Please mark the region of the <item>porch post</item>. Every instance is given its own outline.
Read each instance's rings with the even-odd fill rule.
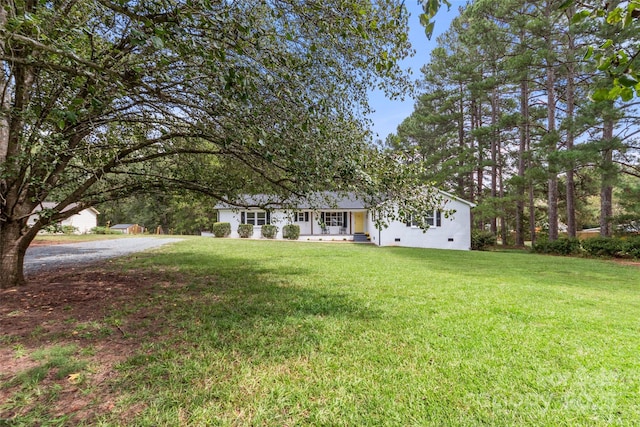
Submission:
[[[351,210],[349,213],[349,234],[352,235],[353,235],[353,213]]]

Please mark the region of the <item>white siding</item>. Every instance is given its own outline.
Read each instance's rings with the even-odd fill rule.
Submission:
[[[65,226],[72,226],[77,228],[76,234],[85,234],[90,232],[95,227],[97,227],[97,216],[98,212],[92,208],[88,208],[60,222],[60,225]],[[34,212],[30,217],[28,221],[29,226],[33,225],[38,219],[38,214]]]
[[[371,242],[381,246],[399,246],[425,248],[464,250],[469,250],[471,246],[471,222],[470,217],[471,205],[450,196],[443,210],[456,210],[447,218],[442,214],[440,226],[432,226],[426,233],[416,227],[408,227],[405,223],[393,222],[387,229],[377,230],[369,212],[367,212],[365,219],[365,232],[369,233]],[[309,222],[300,222],[290,221],[289,214],[281,210],[271,212],[271,224],[278,226],[277,239],[282,239],[282,230],[283,226],[290,223],[300,225],[301,236],[312,234],[311,226],[313,222],[313,231],[315,235],[320,235],[320,228],[317,221],[318,213],[309,212]],[[231,237],[239,238],[237,231],[241,216],[241,211],[234,211],[230,209],[219,209],[219,222],[229,222],[231,226]],[[254,226],[253,238],[261,238],[261,226]],[[349,223],[353,220],[353,213],[361,210],[341,209],[349,212]],[[348,227],[349,233],[351,229],[350,223]]]
[[[313,223],[313,229],[317,231],[319,230],[318,222],[314,214],[314,212],[310,211],[301,211],[302,216],[308,218],[308,221],[297,221],[295,220],[291,222],[291,224],[298,225],[300,228],[300,235],[307,235],[311,234],[312,228],[312,221]],[[299,213],[293,213],[295,219],[295,216]]]
[[[229,237],[235,238],[239,238],[238,227],[241,222],[241,211],[236,211],[224,209],[220,209],[218,215],[219,222],[229,222],[231,227],[231,233]],[[271,214],[271,224],[278,227],[278,231],[276,237],[278,239],[282,239],[282,227],[288,223],[287,214],[283,211],[273,211]],[[253,234],[252,238],[261,238],[261,226],[253,226]]]
[[[416,227],[411,227],[399,222],[392,223],[388,228],[371,232],[372,241],[381,246],[399,246],[423,248],[469,250],[471,246],[471,231],[470,206],[457,200],[450,200],[443,209],[457,211],[446,218],[443,213],[440,227],[432,226],[425,232]]]
[[[81,234],[85,234],[91,231],[91,229],[97,226],[97,215],[95,211],[91,209],[85,209],[77,214],[70,217],[66,219],[61,222],[62,225],[70,225],[77,228],[79,230],[77,232]]]

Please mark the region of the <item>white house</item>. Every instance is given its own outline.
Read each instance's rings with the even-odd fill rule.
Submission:
[[[282,239],[282,226],[289,224],[296,224],[300,226],[300,240],[315,240],[368,242],[381,246],[400,246],[426,248],[469,250],[471,246],[471,209],[475,205],[445,192],[439,191],[444,200],[443,210],[454,212],[447,218],[439,211],[425,212],[424,214],[430,227],[426,232],[411,223],[392,222],[387,228],[378,229],[372,216],[372,212],[363,201],[354,196],[346,197],[334,197],[331,202],[324,205],[301,203],[292,208],[275,208],[268,211],[255,208],[247,209],[237,208],[221,203],[214,206],[218,211],[218,221],[231,223],[231,237],[239,237],[237,230],[240,224],[254,224],[253,238],[261,237],[261,227],[266,224],[272,224],[278,227],[277,239]]]
[[[91,207],[79,212],[60,222],[60,226],[71,226],[76,228],[76,233],[80,234],[84,234],[88,233],[97,226],[97,216],[99,213],[95,208]],[[28,222],[29,226],[33,225],[38,219],[38,212],[44,209],[50,209],[55,207],[58,203],[50,202],[44,202],[35,208],[33,214],[29,217]],[[72,204],[66,208],[69,209],[73,208],[76,205]]]

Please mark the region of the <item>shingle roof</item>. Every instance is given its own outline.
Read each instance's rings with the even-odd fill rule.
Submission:
[[[366,209],[365,202],[353,194],[341,194],[334,192],[324,192],[311,195],[305,198],[296,198],[280,199],[275,196],[260,194],[262,195],[245,195],[236,200],[237,204],[219,203],[215,205],[215,209],[231,209],[238,206],[276,208],[315,209],[321,208],[330,209]]]
[[[34,208],[33,213],[39,212],[40,211],[44,209],[51,209],[55,208],[58,204],[57,202],[42,202]],[[77,204],[76,203],[72,203],[66,207],[62,212],[64,212],[73,208],[77,206]],[[97,211],[94,207],[89,207],[85,209],[93,210],[97,215],[101,212]]]
[[[246,195],[242,196],[237,200],[237,204],[231,204],[220,202],[215,205],[214,209],[232,209],[237,207],[262,208],[271,208],[276,209],[280,208],[303,209],[367,209],[369,206],[366,202],[353,193],[342,194],[335,192],[322,192],[303,198],[278,199],[277,196],[261,194],[262,195]],[[475,208],[475,204],[444,191],[437,190],[447,198],[456,200]]]
[[[112,226],[108,227],[111,229],[126,229],[136,225],[137,224],[117,224]]]

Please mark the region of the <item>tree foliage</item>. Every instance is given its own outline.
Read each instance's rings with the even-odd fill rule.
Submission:
[[[619,5],[627,11],[622,22],[610,14],[602,18],[586,19],[582,3],[551,0],[477,0],[465,6],[446,32],[439,37],[429,63],[423,67],[423,92],[418,99],[413,113],[398,128],[398,133],[387,138],[387,146],[392,152],[401,153],[424,167],[425,177],[459,196],[475,202],[474,222],[477,229],[490,231],[505,243],[524,244],[525,239],[534,241],[541,230],[554,242],[563,232],[575,238],[577,229],[594,221],[589,201],[596,197],[600,204],[598,217],[602,234],[610,235],[614,229],[612,221],[636,215],[632,203],[615,202],[613,196],[633,200],[633,191],[613,193],[622,173],[637,184],[640,151],[638,105],[628,84],[624,96],[609,96],[621,82],[618,72],[628,73],[636,69],[633,51],[639,40],[633,2]],[[597,72],[593,59],[606,62],[605,53],[584,56],[596,46],[624,46],[628,61],[619,60],[615,70],[608,66]],[[426,2],[437,9],[441,2]],[[606,10],[614,14],[615,4]]]
[[[588,47],[584,56],[585,60],[593,60],[597,69],[610,77],[610,85],[598,88],[593,94],[594,99],[601,100],[614,100],[619,98],[625,101],[629,101],[636,97],[640,97],[640,43],[632,37],[619,38],[609,37]],[[637,33],[640,28],[640,2],[636,0],[621,2],[608,2],[596,3],[575,1],[575,3],[581,10],[574,15],[572,22],[578,23],[589,19],[611,27],[616,34],[623,33],[630,34]],[[574,7],[574,0],[570,0],[564,3],[561,8]]]
[[[364,166],[373,155],[366,141],[367,92],[374,84],[393,98],[407,89],[409,81],[396,62],[411,52],[407,37],[407,15],[401,0],[343,1],[294,0],[217,2],[182,0],[134,0],[60,1],[9,0],[0,9],[0,254],[3,260],[0,279],[4,286],[22,282],[22,258],[29,243],[41,228],[92,205],[144,192],[191,189],[231,203],[238,193],[255,190],[278,194],[304,194],[321,188],[350,189],[361,183],[371,192],[379,182]],[[32,227],[26,227],[26,220],[37,205],[46,200],[56,200],[58,205]]]
[[[629,101],[635,96],[640,96],[640,45],[636,40],[626,39],[617,41],[612,38],[607,38],[591,45],[585,50],[584,59],[588,60],[593,59],[593,63],[596,69],[611,77],[608,87],[602,87],[593,93],[594,98],[601,100],[607,99],[614,100],[619,98],[625,101]],[[580,9],[577,13],[571,13],[571,23],[576,24],[587,20],[614,27],[617,32],[637,32],[640,26],[640,2],[636,0],[628,1],[595,2],[589,1],[565,0],[564,2],[556,2],[554,9],[561,11]],[[431,39],[435,23],[434,19],[441,7],[445,5],[449,8],[452,4],[447,0],[419,0],[423,7],[424,13],[420,15],[420,20],[425,29],[426,37]]]

